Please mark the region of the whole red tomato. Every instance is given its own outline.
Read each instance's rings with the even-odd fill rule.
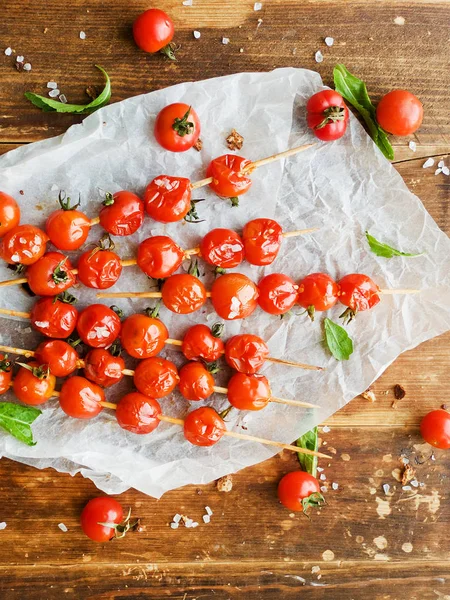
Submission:
[[[249,374],[253,374],[260,370],[264,364],[269,354],[269,350],[265,342],[258,336],[250,334],[239,334],[230,338],[225,345],[225,359],[229,366],[239,372]]]
[[[34,294],[42,296],[55,296],[63,292],[75,284],[76,280],[72,265],[67,257],[61,253],[57,252],[47,252],[43,257],[28,267],[27,272],[28,285]]]
[[[84,375],[89,380],[104,388],[110,387],[120,381],[124,376],[123,371],[125,367],[124,360],[119,356],[114,356],[109,352],[102,348],[96,348],[89,351],[84,359]]]
[[[148,185],[144,193],[145,210],[150,217],[156,221],[164,223],[176,222],[183,219],[191,209],[191,183],[189,179],[181,177],[174,177],[162,175],[152,180]]]
[[[380,101],[376,110],[376,117],[379,124],[384,130],[394,135],[403,136],[414,133],[421,125],[423,117],[423,105],[417,97],[408,91],[399,89],[387,93]]]
[[[158,357],[151,357],[139,362],[135,370],[134,379],[134,383],[139,392],[146,396],[159,399],[166,396],[172,392],[178,383],[179,379],[177,367],[171,361]]]
[[[32,225],[19,225],[9,230],[0,241],[0,257],[8,263],[13,264],[31,265],[44,255],[48,238],[47,234],[40,229]]]
[[[267,378],[262,375],[239,373],[235,373],[228,382],[228,389],[227,396],[230,403],[233,407],[242,410],[248,410],[257,411],[266,407],[270,400],[271,396],[271,390]]]
[[[211,291],[211,299],[215,310],[220,317],[227,320],[232,320],[245,318],[253,313],[257,306],[258,294],[258,289],[254,283],[246,276],[238,273],[229,273],[218,277],[213,283]]]
[[[182,367],[179,372],[179,391],[184,398],[190,401],[196,401],[205,400],[213,394],[215,383],[212,375],[200,362],[189,362]]]
[[[299,287],[291,278],[286,275],[279,273],[272,273],[262,278],[258,285],[259,294],[258,303],[261,308],[266,312],[273,315],[285,314],[296,304]]]
[[[122,270],[122,266],[120,258],[116,253],[111,250],[102,248],[97,246],[95,249],[84,252],[80,257],[77,267],[78,269],[78,278],[85,286],[96,289],[106,289],[114,285],[120,277]]]
[[[153,236],[145,240],[139,245],[137,255],[137,264],[147,276],[156,279],[164,279],[170,276],[179,268],[185,257],[184,251],[168,236]]]
[[[203,360],[207,362],[213,362],[219,359],[224,352],[224,344],[220,337],[223,330],[223,325],[219,324],[214,325],[211,329],[205,325],[201,324],[196,324],[188,329],[184,336],[181,349],[185,357],[189,360]]]
[[[233,230],[221,228],[217,228],[212,230],[205,235],[201,241],[200,246],[200,253],[203,259],[209,264],[224,269],[237,267],[244,259],[244,245],[240,236]]]
[[[13,371],[12,368],[12,361],[8,360],[8,356],[0,352],[0,394],[6,393],[10,387],[12,380]]]
[[[121,324],[119,316],[110,308],[101,304],[92,304],[85,308],[79,315],[77,325],[77,330],[80,338],[85,344],[94,348],[108,348],[119,335],[121,328]]]
[[[273,219],[259,218],[248,222],[244,227],[242,235],[246,260],[253,265],[263,266],[271,264],[277,256],[280,248],[283,237],[283,231],[280,225]]]
[[[123,507],[117,501],[110,497],[98,497],[89,501],[84,508],[81,514],[81,527],[86,536],[92,540],[98,542],[105,542],[109,541],[113,538],[122,536],[122,534],[118,534],[117,526],[121,524],[124,519]]]
[[[55,376],[51,374],[48,365],[39,365],[35,360],[25,365],[20,367],[13,381],[13,392],[18,399],[25,404],[30,405],[38,405],[48,401],[53,394],[55,388],[56,380]]]
[[[51,374],[57,377],[66,377],[71,374],[77,369],[79,358],[78,354],[72,346],[63,340],[49,340],[41,342],[35,351],[34,357],[38,363],[48,365]]]
[[[155,121],[154,132],[156,140],[161,146],[167,150],[174,152],[183,152],[192,148],[199,138],[200,132],[200,121],[194,109],[190,106],[183,103],[173,103],[162,109],[158,114]]]
[[[149,53],[163,52],[168,58],[175,59],[173,51],[170,47],[174,34],[174,25],[172,20],[163,10],[152,8],[139,15],[134,22],[133,27],[133,35],[135,42],[139,48]]]
[[[341,138],[344,134],[348,125],[349,115],[348,109],[341,95],[337,92],[333,90],[323,90],[313,95],[308,101],[306,106],[308,126],[313,130],[315,136],[322,141],[332,141]]]
[[[209,184],[211,188],[217,195],[227,198],[234,198],[247,192],[253,182],[243,171],[250,167],[251,161],[239,156],[228,154],[213,159],[208,167],[206,174],[207,177],[212,177],[213,181]]]
[[[196,311],[205,304],[207,296],[205,287],[198,277],[186,273],[173,275],[166,280],[162,288],[162,300],[166,308],[177,314],[189,314]]]
[[[124,320],[122,326],[120,339],[122,347],[131,356],[137,358],[148,358],[156,355],[160,352],[169,336],[166,326],[158,319],[142,314],[133,314]]]
[[[152,432],[159,425],[160,421],[159,417],[162,413],[159,403],[153,398],[149,398],[138,392],[133,392],[124,396],[117,405],[116,412],[116,416],[119,426],[126,430],[136,434],[147,434]]]
[[[62,295],[59,297],[44,297],[39,299],[33,306],[31,310],[30,319],[32,327],[47,337],[52,338],[66,338],[72,334],[75,328],[78,318],[78,310],[72,305],[71,301],[73,297]]]
[[[0,238],[2,237],[12,229],[18,225],[20,221],[20,208],[14,198],[4,192],[0,192]]]
[[[380,302],[380,291],[378,287],[367,275],[361,274],[350,274],[343,277],[338,283],[340,292],[339,297],[340,302],[349,308],[340,316],[349,321],[355,316],[358,311],[363,311],[371,309]]]
[[[117,236],[126,236],[131,235],[137,231],[143,222],[144,216],[144,203],[137,195],[129,191],[122,190],[113,194],[107,193],[99,214],[100,224],[109,234]]]
[[[70,417],[81,419],[90,419],[98,415],[103,409],[101,403],[105,401],[105,394],[101,387],[85,378],[80,376],[72,376],[64,381],[60,391],[59,401],[61,409]]]
[[[45,229],[50,240],[57,249],[68,251],[75,250],[82,246],[88,236],[91,225],[90,219],[86,215],[77,209],[81,202],[79,202],[71,207],[70,198],[66,198],[64,193],[60,192],[59,197],[59,201],[61,208],[51,213],[46,222]]]
[[[278,487],[278,496],[281,503],[287,508],[292,511],[303,511],[305,515],[309,506],[319,506],[324,503],[324,499],[320,491],[320,486],[318,480],[309,473],[301,471],[295,471],[287,474],[280,480]]]
[[[450,448],[450,414],[445,410],[435,410],[428,413],[422,420],[420,426],[420,431],[423,438],[426,442],[435,447],[442,449],[446,449]]]
[[[215,410],[210,407],[201,407],[189,413],[186,417],[184,423],[184,437],[192,444],[198,446],[212,446],[220,440],[226,431],[226,426],[223,420]]]
[[[306,309],[312,321],[314,319],[315,311],[324,311],[333,307],[337,302],[339,295],[339,286],[331,277],[324,273],[314,273],[307,276],[299,282],[298,296],[297,299],[299,305]]]

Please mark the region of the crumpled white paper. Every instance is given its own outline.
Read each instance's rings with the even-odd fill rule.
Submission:
[[[269,272],[284,272],[298,280],[310,272],[325,271],[337,279],[350,272],[368,273],[381,288],[421,288],[420,296],[385,296],[374,310],[360,314],[348,328],[356,349],[348,362],[337,362],[322,345],[321,317],[313,324],[303,315],[281,320],[258,311],[244,321],[226,322],[226,337],[241,331],[258,334],[268,342],[271,355],[325,366],[325,372],[314,372],[267,364],[263,371],[270,379],[274,395],[318,402],[320,410],[305,410],[272,403],[262,412],[230,415],[229,428],[288,443],[325,419],[367,388],[400,353],[450,329],[450,244],[416,196],[409,192],[401,177],[377,149],[353,116],[346,135],[337,142],[318,145],[302,154],[258,169],[252,176],[253,185],[236,209],[203,187],[193,195],[206,200],[198,205],[203,224],[176,223],[164,226],[148,219],[133,239],[116,238],[117,249],[122,258],[132,257],[139,241],[155,233],[168,233],[185,248],[194,247],[209,229],[220,226],[240,229],[248,220],[262,216],[276,218],[286,231],[319,226],[318,233],[284,241],[279,258],[267,270],[244,264],[238,268],[256,281]],[[112,191],[128,189],[141,193],[149,181],[160,174],[183,175],[194,181],[203,178],[210,158],[229,152],[224,140],[233,127],[245,138],[242,154],[253,160],[314,140],[305,123],[304,107],[308,97],[323,87],[318,73],[285,67],[269,73],[245,73],[194,83],[186,83],[104,107],[59,137],[18,149],[0,157],[0,188],[19,199],[24,221],[43,225],[47,215],[55,208],[59,188],[76,198],[80,193],[84,209],[91,218],[97,214],[101,199],[98,189]],[[30,448],[0,431],[0,454],[40,468],[49,466],[72,474],[80,472],[107,493],[118,493],[131,486],[157,498],[166,491],[189,483],[202,484],[270,457],[275,451],[262,445],[225,438],[212,448],[196,448],[185,441],[180,427],[163,424],[149,436],[137,436],[120,429],[107,409],[91,422],[69,419],[58,407],[57,399],[43,405],[43,413],[33,426],[37,446]],[[192,104],[201,118],[203,150],[174,154],[162,150],[151,135],[155,116],[162,107],[176,100]],[[1,318],[0,339],[4,343],[33,349],[39,339],[24,320]],[[218,320],[209,302],[201,312],[187,316],[177,316],[162,308],[161,315],[172,337],[180,337],[190,324],[201,322],[212,324]],[[380,240],[407,251],[425,251],[425,255],[413,259],[377,257],[369,251],[364,235],[366,228]],[[149,289],[149,282],[136,266],[125,270],[113,291]],[[0,307],[29,310],[33,302],[18,287],[0,290]],[[193,407],[176,394],[161,401],[164,413],[181,417]],[[94,301],[96,293],[81,286],[74,291],[82,307]],[[108,391],[108,399],[115,400],[133,385],[129,378]],[[117,301],[127,314],[149,305],[149,301]],[[182,354],[168,347],[161,354],[182,365]],[[212,404],[219,409],[227,405],[226,397],[215,394]],[[326,315],[337,321],[343,305],[338,305]],[[230,372],[225,369],[217,378],[218,385],[225,385]],[[0,278],[11,279],[11,272],[1,265]],[[92,229],[89,241],[100,238],[101,228]],[[211,285],[212,275],[204,265],[206,286]]]

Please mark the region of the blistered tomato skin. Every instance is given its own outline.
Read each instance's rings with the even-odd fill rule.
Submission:
[[[174,390],[179,381],[178,371],[175,365],[171,361],[158,357],[151,357],[139,362],[135,370],[134,379],[134,383],[139,392],[147,396],[158,399],[166,396]]]
[[[156,221],[164,223],[176,222],[183,219],[187,214],[191,208],[191,183],[189,179],[181,177],[173,177],[165,175],[161,175],[150,182],[145,191],[144,196],[145,209],[148,215]]]
[[[124,429],[132,433],[139,434],[147,434],[152,432],[159,425],[160,421],[159,417],[162,413],[159,403],[153,398],[148,397],[138,392],[133,392],[124,396],[119,402],[115,411],[118,424]]]
[[[185,257],[184,251],[168,236],[153,236],[145,240],[139,245],[137,255],[137,263],[141,270],[149,277],[156,279],[164,279],[172,275],[181,265]]]
[[[283,239],[281,226],[275,221],[271,219],[259,218],[248,222],[244,227],[242,235],[246,260],[253,265],[262,266],[266,266],[272,264],[278,254]]]
[[[84,375],[89,380],[104,388],[111,387],[123,379],[123,370],[125,366],[124,360],[119,356],[114,356],[109,352],[102,348],[96,348],[89,351],[84,360]]]
[[[8,263],[13,264],[31,265],[42,257],[46,250],[46,245],[49,239],[46,233],[40,229],[32,225],[25,224],[19,225],[9,230],[0,241],[0,257]]]
[[[214,390],[214,379],[211,373],[199,362],[191,362],[184,365],[179,372],[179,391],[184,398],[190,401],[196,401],[205,400],[213,394]]]
[[[96,384],[81,376],[73,376],[65,380],[61,388],[59,399],[61,409],[70,417],[82,419],[90,419],[98,415],[103,409],[101,402],[105,402],[105,396],[102,388]]]
[[[103,203],[104,205],[99,214],[100,224],[106,231],[112,235],[119,236],[126,236],[131,235],[137,231],[143,222],[144,216],[144,202],[135,194],[126,190],[122,190],[112,194],[107,194],[107,198]]]
[[[184,336],[181,349],[185,357],[189,360],[203,360],[207,362],[213,362],[219,359],[224,354],[224,342],[218,337],[214,336],[212,330],[204,324],[196,324],[188,329]]]
[[[259,294],[258,289],[254,283],[245,275],[237,273],[227,273],[217,278],[214,282],[211,289],[211,300],[215,310],[220,317],[226,320],[232,320],[245,318],[252,314],[256,308]]]
[[[56,380],[55,376],[50,373],[40,376],[35,375],[29,368],[33,369],[40,367],[37,362],[33,361],[28,364],[28,368],[21,366],[15,376],[13,383],[13,391],[15,395],[22,403],[33,406],[41,404],[49,400],[53,394],[55,388]],[[43,371],[45,372],[47,367],[43,365]]]
[[[200,279],[192,275],[183,273],[173,275],[166,280],[162,288],[162,301],[166,308],[177,314],[189,314],[196,311],[204,305],[206,301],[206,290]]]
[[[338,282],[339,288],[339,301],[353,311],[357,312],[368,310],[377,305],[380,301],[380,291],[378,287],[367,275],[361,274],[350,274],[345,276]]]
[[[122,265],[119,256],[114,252],[110,250],[105,250],[99,248],[85,252],[81,255],[77,266],[78,270],[78,279],[87,287],[95,289],[107,289],[114,285],[120,277],[122,270]]]
[[[228,154],[212,160],[206,172],[206,177],[212,177],[213,181],[209,184],[212,190],[218,195],[222,197],[229,198],[239,196],[248,191],[252,183],[251,179],[242,171],[251,165],[251,161],[239,156]]]
[[[78,310],[72,305],[61,301],[57,298],[51,297],[42,297],[33,305],[30,316],[30,319],[32,327],[47,337],[52,338],[66,338],[72,334],[76,326],[78,318]]]
[[[66,377],[74,372],[77,368],[79,357],[75,349],[69,344],[62,340],[48,340],[41,343],[35,351],[35,358],[38,363],[48,365],[51,373],[57,377]]]
[[[261,375],[250,375],[242,373],[237,373],[231,377],[228,383],[228,390],[227,394],[230,404],[234,407],[241,410],[248,410],[257,411],[266,407],[271,397],[271,390],[267,378]]]
[[[278,315],[285,314],[296,304],[299,287],[291,278],[283,274],[277,273],[273,273],[264,277],[258,284],[259,295],[258,300],[259,306],[266,312],[273,315]]]
[[[27,276],[28,284],[34,294],[41,296],[55,296],[67,290],[75,284],[76,278],[73,272],[73,267],[69,260],[64,254],[57,252],[48,252],[42,257],[27,268]]]
[[[258,336],[250,334],[239,334],[229,339],[225,345],[225,359],[229,366],[239,372],[249,374],[253,374],[259,371],[264,364],[269,354],[269,350],[265,342]]]
[[[131,356],[137,358],[148,358],[154,356],[160,352],[169,336],[167,328],[159,319],[153,318],[143,314],[134,314],[124,320],[121,331],[121,344],[125,351]]]
[[[19,224],[20,220],[20,209],[17,203],[13,197],[5,193],[0,191],[0,239],[7,233]]]
[[[244,259],[244,245],[240,236],[233,230],[221,228],[217,228],[210,231],[204,236],[200,244],[200,253],[202,257],[208,264],[225,269],[233,268],[239,265]]]
[[[68,251],[72,251],[81,247],[87,239],[91,225],[90,219],[83,213],[77,210],[69,210],[59,209],[51,214],[47,219],[45,227],[47,235],[54,246],[60,250]]]
[[[101,304],[93,304],[84,309],[80,314],[78,318],[77,329],[79,336],[85,344],[94,348],[108,348],[119,335],[121,328],[120,318],[113,310],[106,306]]]
[[[193,411],[186,416],[184,424],[184,434],[187,441],[194,445],[207,447],[213,445],[219,441],[225,433],[226,429],[225,423],[215,410],[209,407],[202,407]]]
[[[311,307],[316,311],[324,311],[333,307],[336,303],[339,297],[339,285],[328,275],[324,273],[314,273],[307,276],[299,282],[298,297],[298,304],[307,310]]]

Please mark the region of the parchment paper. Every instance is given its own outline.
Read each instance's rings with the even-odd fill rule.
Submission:
[[[138,242],[151,234],[168,233],[185,248],[193,247],[210,228],[221,226],[239,229],[251,218],[267,216],[276,218],[286,231],[319,225],[319,233],[285,241],[278,260],[266,270],[244,264],[238,268],[256,281],[267,272],[284,272],[298,280],[310,272],[324,271],[336,278],[355,271],[370,274],[380,287],[421,288],[420,296],[386,296],[374,310],[359,314],[349,328],[356,349],[348,362],[338,362],[324,349],[320,317],[313,325],[304,315],[281,320],[258,311],[246,320],[226,323],[226,337],[241,331],[256,333],[267,341],[272,355],[325,366],[327,371],[318,373],[267,364],[263,371],[270,379],[274,395],[315,401],[322,407],[315,411],[270,404],[263,412],[231,414],[228,427],[288,443],[326,418],[367,388],[400,353],[450,329],[450,242],[362,129],[353,116],[346,135],[336,143],[322,144],[295,157],[256,170],[252,187],[235,209],[203,187],[193,195],[206,200],[197,206],[205,222],[198,224],[177,223],[166,226],[148,220],[133,238],[116,238],[118,253],[125,258],[134,256]],[[101,199],[99,190],[130,189],[140,194],[151,179],[164,173],[202,179],[210,158],[228,152],[224,141],[233,126],[246,140],[241,153],[252,160],[313,140],[305,125],[304,108],[307,97],[324,87],[317,72],[288,68],[266,73],[245,73],[194,83],[187,83],[133,98],[101,109],[61,136],[12,151],[0,158],[0,188],[20,200],[23,221],[41,225],[55,207],[59,188],[82,200],[86,213],[92,217],[97,214]],[[275,452],[264,446],[225,438],[210,449],[193,447],[184,440],[181,428],[163,424],[149,436],[137,436],[120,429],[106,410],[89,423],[68,418],[58,407],[57,399],[43,405],[43,413],[33,426],[37,446],[29,448],[0,430],[0,454],[40,468],[49,466],[73,474],[79,471],[107,493],[118,493],[131,486],[157,498],[170,489],[191,483],[201,484],[270,457]],[[154,117],[164,105],[178,100],[193,105],[201,118],[203,150],[177,154],[162,151],[152,137]],[[1,343],[33,348],[40,339],[25,320],[1,318],[0,335]],[[201,322],[212,324],[218,320],[209,302],[203,310],[184,318],[162,309],[161,315],[172,337],[180,337],[190,324]],[[363,234],[365,229],[389,244],[407,251],[425,251],[426,255],[413,259],[377,257],[369,251]],[[148,279],[135,267],[126,269],[112,291],[149,289]],[[32,301],[17,287],[0,291],[0,306],[29,311]],[[193,407],[176,394],[160,401],[166,415],[182,416]],[[75,290],[81,308],[95,300],[95,293],[81,286]],[[107,393],[112,402],[133,385],[129,377]],[[127,314],[149,305],[149,301],[117,301]],[[168,349],[161,354],[182,365],[181,353]],[[225,396],[215,395],[212,403],[217,409],[228,405]],[[338,305],[326,315],[337,322],[342,306]],[[218,385],[225,385],[230,373],[225,369],[217,378]],[[203,266],[205,284],[209,287],[213,275]],[[0,279],[11,279],[11,272],[0,266]],[[89,241],[100,238],[101,228],[92,229]]]

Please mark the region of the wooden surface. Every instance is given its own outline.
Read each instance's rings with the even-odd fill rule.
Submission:
[[[219,493],[213,484],[200,488],[188,487],[168,493],[158,502],[131,490],[120,498],[139,515],[146,530],[107,545],[96,545],[83,536],[78,525],[79,512],[87,500],[97,494],[95,487],[80,476],[73,478],[50,470],[38,471],[3,459],[0,463],[0,519],[8,524],[0,533],[0,596],[1,600],[88,599],[245,599],[427,600],[450,599],[449,484],[450,456],[438,451],[433,462],[430,449],[421,444],[417,424],[427,411],[449,401],[450,335],[445,335],[401,356],[375,384],[376,403],[357,398],[330,420],[331,431],[321,436],[335,456],[330,467],[323,463],[328,483],[339,483],[339,490],[327,492],[328,506],[312,515],[311,521],[283,509],[276,501],[276,485],[281,475],[297,467],[296,458],[284,454],[235,475],[232,493]],[[99,63],[111,74],[114,101],[176,83],[247,70],[267,70],[285,65],[317,69],[328,84],[334,63],[342,62],[366,81],[374,100],[393,87],[405,87],[418,94],[425,104],[425,122],[414,138],[418,146],[414,155],[405,140],[396,140],[396,166],[412,191],[418,195],[441,228],[449,232],[450,179],[421,168],[425,157],[447,158],[450,147],[449,1],[385,1],[263,0],[263,10],[256,13],[248,0],[193,0],[193,7],[183,7],[181,0],[161,0],[157,5],[171,12],[177,28],[176,41],[182,45],[177,64],[138,52],[130,36],[130,23],[147,5],[146,1],[10,0],[2,6],[0,26],[1,51],[9,45],[32,62],[32,73],[17,73],[13,58],[0,54],[0,152],[64,132],[78,117],[42,113],[23,99],[24,90],[45,93],[46,81],[56,80],[70,101],[86,101],[83,91],[87,85],[102,83],[92,64]],[[425,486],[404,492],[395,477],[402,452],[417,466],[417,480]],[[207,504],[215,511],[210,525],[172,531],[167,524],[178,511],[200,520]],[[406,397],[393,408],[393,386],[399,382],[406,390]],[[314,62],[314,53],[320,48],[326,58],[320,66]],[[323,44],[325,35],[336,38],[332,49]],[[201,30],[201,40],[193,40],[192,29]],[[70,529],[65,534],[56,526],[62,522]],[[229,46],[221,45],[222,36],[231,38]],[[382,485],[390,484],[389,496],[384,495]],[[404,17],[405,25],[394,24],[397,17]],[[88,35],[85,41],[78,39],[81,29]]]

